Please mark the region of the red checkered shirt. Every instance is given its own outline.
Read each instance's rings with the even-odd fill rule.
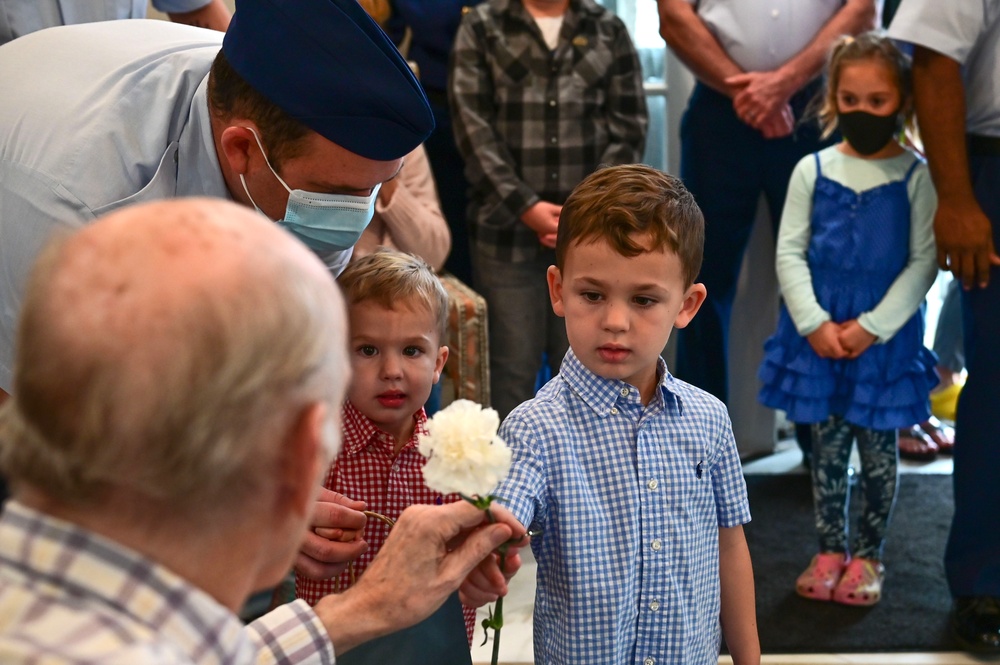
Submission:
[[[348,401],[343,408],[343,447],[338,457],[332,465],[324,484],[326,488],[340,493],[350,498],[366,502],[368,510],[396,520],[405,508],[414,504],[442,504],[461,500],[458,494],[443,495],[428,488],[424,482],[422,469],[426,459],[418,450],[418,435],[426,432],[427,417],[423,408],[414,414],[414,433],[397,455],[394,451],[394,438],[377,427]],[[351,574],[357,580],[387,539],[389,528],[382,520],[369,518],[363,535],[370,548],[353,562],[352,567],[336,578],[321,581],[296,575],[296,595],[313,605],[326,595],[344,590],[351,585]],[[475,625],[475,608],[463,607],[470,644]]]

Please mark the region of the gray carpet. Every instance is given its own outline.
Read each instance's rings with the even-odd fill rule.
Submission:
[[[746,476],[753,521],[745,527],[755,571],[759,633],[763,653],[830,653],[959,650],[948,632],[948,613],[951,601],[943,571],[943,555],[953,507],[951,476],[903,473],[883,559],[887,572],[881,603],[867,609],[804,599],[794,593],[795,580],[808,564],[817,547],[813,519],[810,482],[806,475],[754,475]],[[854,524],[860,500],[855,493],[852,501]]]

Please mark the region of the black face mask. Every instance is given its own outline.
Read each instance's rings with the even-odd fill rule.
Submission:
[[[900,130],[899,113],[893,113],[887,116],[879,116],[863,111],[855,111],[846,113],[838,113],[838,126],[844,138],[859,154],[867,156],[876,153],[888,144]]]

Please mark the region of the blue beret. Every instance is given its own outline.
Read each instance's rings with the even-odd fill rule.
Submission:
[[[355,0],[240,0],[221,47],[230,64],[252,87],[292,117],[329,140],[361,156],[376,160],[393,160],[404,156],[425,140],[434,128],[433,115],[424,92],[395,46]]]

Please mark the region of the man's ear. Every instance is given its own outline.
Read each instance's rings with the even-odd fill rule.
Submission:
[[[300,517],[308,516],[312,512],[317,484],[321,482],[323,469],[326,463],[326,457],[324,453],[324,435],[328,420],[328,406],[320,402],[313,402],[302,409],[285,438],[283,447],[279,454],[277,509],[282,516],[290,512]]]
[[[440,379],[444,367],[449,356],[449,347],[445,345],[439,346],[437,357],[435,361],[435,365],[433,377],[433,383],[436,384]]]
[[[564,317],[565,313],[563,297],[563,285],[561,272],[557,266],[553,265],[547,269],[547,280],[550,299],[553,311],[557,316]]]
[[[704,302],[707,294],[707,289],[702,283],[695,283],[688,288],[685,294],[680,310],[675,318],[674,325],[675,328],[683,328],[687,326],[697,313]]]
[[[234,173],[239,174],[246,174],[249,169],[250,157],[253,151],[259,151],[256,140],[250,127],[257,131],[256,127],[251,121],[240,121],[240,125],[231,124],[221,131],[220,144],[223,155]]]

